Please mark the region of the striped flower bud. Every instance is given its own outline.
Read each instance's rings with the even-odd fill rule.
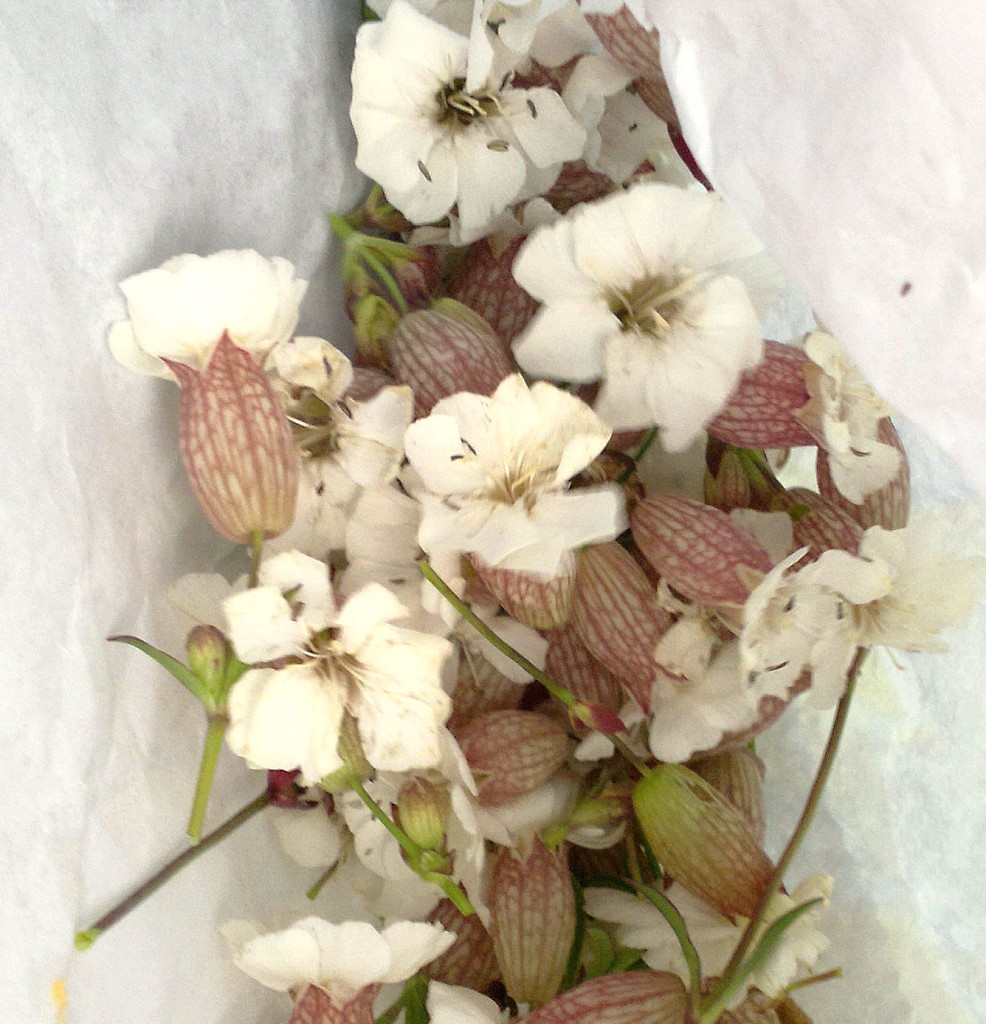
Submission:
[[[524,694],[524,688],[503,674],[469,645],[461,644],[456,684],[452,692],[453,710],[446,726],[454,733],[459,733],[470,721],[487,712],[513,709],[519,704]]]
[[[750,593],[741,575],[744,569],[766,574],[774,566],[768,553],[724,512],[695,501],[663,495],[656,495],[640,501],[631,514],[631,528],[635,541],[649,563],[677,590],[691,600],[708,606],[743,605]]]
[[[726,405],[708,425],[707,430],[715,438],[732,445],[749,448],[782,448],[816,444],[815,439],[793,415],[810,400],[804,376],[805,353],[799,348],[769,340],[764,342],[764,357],[757,366],[743,374]]]
[[[448,950],[430,963],[424,970],[428,977],[447,984],[467,987],[482,993],[501,976],[496,959],[491,936],[476,913],[466,917],[447,899],[442,899],[427,918],[430,923],[441,924],[447,931],[455,934],[455,940]]]
[[[572,622],[578,637],[590,653],[614,673],[645,710],[649,706],[651,685],[657,672],[653,654],[655,643],[671,625],[672,616],[658,606],[655,591],[631,555],[619,543],[612,542],[584,548],[579,554]]]
[[[488,901],[491,917],[490,931],[507,992],[517,1001],[539,1006],[554,998],[562,981],[575,931],[576,916],[575,901],[565,846],[550,851],[536,835],[526,851],[513,848],[500,848],[491,874]]]
[[[504,710],[481,715],[466,726],[458,737],[461,749],[477,779],[480,803],[487,806],[498,806],[532,791],[552,777],[566,760],[573,746],[563,727],[553,720],[535,712],[518,710]]]
[[[538,302],[515,282],[512,273],[512,264],[525,238],[514,239],[505,249],[488,239],[481,239],[468,247],[461,262],[446,283],[446,295],[470,308],[482,316],[499,337],[509,342],[527,326],[537,308]]]
[[[575,582],[575,558],[570,556],[564,558],[560,572],[548,581],[528,572],[493,568],[474,555],[472,561],[480,578],[506,612],[517,621],[534,629],[554,629],[563,626],[570,618]]]
[[[201,372],[182,363],[165,360],[181,386],[180,439],[182,457],[192,488],[207,519],[222,536],[234,542],[248,543],[258,530],[268,539],[281,533],[292,523],[299,475],[299,459],[286,418],[265,375],[253,356],[233,343],[225,332]]]
[[[815,492],[804,488],[794,488],[774,500],[773,507],[788,512],[791,517],[795,548],[808,547],[811,559],[818,558],[825,550],[840,549],[857,554],[864,530],[848,512]]]
[[[706,503],[715,507],[724,512],[728,512],[734,509],[754,507],[752,488],[739,456],[735,451],[727,449],[722,454],[715,469],[707,469],[705,478],[704,495]]]
[[[621,707],[624,701],[623,691],[618,677],[591,654],[580,638],[573,624],[550,632],[545,669],[550,678],[570,691],[575,697],[592,705],[601,705],[615,711]]]
[[[439,399],[461,392],[490,395],[504,379],[515,371],[513,360],[506,346],[487,324],[464,306],[445,300],[441,308],[415,311],[401,318],[389,340],[389,356],[392,372],[399,382],[410,386],[415,396],[415,416],[426,417]]]
[[[288,1024],[374,1024],[373,1004],[381,985],[375,984],[362,988],[350,999],[344,1002],[335,1002],[326,990],[312,984],[303,990],[296,1002]]]
[[[744,814],[758,843],[763,844],[765,832],[765,819],[763,801],[763,784],[765,767],[761,758],[745,746],[737,749],[723,752],[694,763],[690,767],[724,796],[730,803]]]
[[[525,1024],[685,1024],[688,1005],[688,996],[681,979],[673,973],[641,970],[603,975],[573,988],[524,1018]]]
[[[635,812],[645,836],[655,855],[665,870],[686,888],[707,902],[727,918],[750,917],[764,894],[772,874],[772,867],[745,816],[711,785],[693,771],[681,765],[664,764],[654,769],[638,783],[633,799]]]

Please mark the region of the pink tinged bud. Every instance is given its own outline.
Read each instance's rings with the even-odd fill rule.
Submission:
[[[763,844],[765,832],[765,819],[763,801],[763,785],[765,766],[760,757],[746,747],[717,754],[694,763],[690,767],[710,784],[744,815],[758,843]]]
[[[397,382],[390,374],[378,369],[374,366],[353,366],[353,380],[342,397],[352,399],[356,402],[367,402],[383,389],[393,387]]]
[[[617,676],[592,655],[580,638],[573,623],[550,633],[545,669],[550,678],[570,691],[580,700],[594,707],[606,707],[614,712],[622,706],[624,699],[623,689]]]
[[[559,574],[548,581],[528,572],[494,568],[489,566],[473,555],[471,561],[483,583],[507,613],[519,622],[534,629],[554,629],[563,626],[570,619],[575,585],[575,562],[573,558],[565,561]]]
[[[487,239],[483,239],[469,246],[462,261],[446,283],[446,294],[477,312],[502,339],[510,341],[526,327],[537,308],[537,302],[515,282],[512,272],[512,264],[525,238],[521,237],[500,250]]]
[[[468,723],[486,712],[513,709],[519,704],[524,694],[524,686],[517,684],[501,673],[483,657],[468,647],[462,647],[460,654],[458,676],[452,695],[453,711],[447,724],[449,729],[457,733]]]
[[[428,977],[446,984],[464,986],[483,993],[500,975],[491,936],[476,914],[465,917],[448,899],[442,899],[426,920],[432,923],[438,923],[457,937],[447,951],[427,965],[425,971]]]
[[[665,122],[677,124],[674,108],[661,65],[659,33],[641,26],[625,4],[612,15],[586,14],[586,18],[606,51],[629,71],[637,76],[633,84],[635,90],[647,106]]]
[[[898,433],[889,418],[884,418],[878,425],[877,438],[880,442],[894,446],[901,454],[900,467],[895,478],[866,497],[861,505],[856,505],[840,493],[832,480],[827,452],[820,448],[816,462],[816,471],[819,491],[828,502],[842,509],[865,529],[875,525],[891,530],[900,529],[907,525],[910,508],[910,475],[908,458]]]
[[[665,764],[654,769],[638,783],[633,799],[634,807],[643,832],[656,857],[668,874],[727,918],[750,917],[766,890],[772,874],[772,867],[745,816],[711,785],[693,771],[681,765]]]
[[[864,530],[848,512],[812,491],[801,488],[794,488],[787,492],[780,501],[775,501],[775,507],[788,511],[792,518],[793,536],[795,548],[808,546],[811,559],[818,558],[825,550],[842,549],[856,555]]]
[[[712,436],[733,446],[756,448],[781,448],[816,444],[815,440],[793,415],[810,400],[802,370],[807,358],[800,349],[767,340],[764,344],[764,359],[752,370],[744,373],[724,409],[712,420],[707,429]]]
[[[503,379],[515,371],[513,360],[500,338],[476,315],[470,317],[431,310],[420,310],[402,317],[389,340],[389,357],[392,370],[398,381],[411,387],[415,396],[415,416],[424,417],[440,399],[463,391],[485,395],[491,394]]]
[[[707,470],[705,479],[704,494],[706,503],[726,512],[739,508],[747,508],[754,507],[751,485],[738,454],[734,451],[727,450],[722,454],[715,472]]]
[[[181,386],[180,441],[183,461],[198,502],[211,525],[228,540],[246,544],[258,530],[268,539],[281,533],[292,523],[299,475],[299,459],[286,418],[262,369],[248,352],[236,346],[225,332],[201,373],[182,363],[166,361]]]
[[[604,197],[614,191],[615,184],[607,175],[591,170],[583,160],[564,163],[559,176],[545,198],[560,212],[565,212],[577,204]]]
[[[722,511],[689,499],[658,495],[640,501],[631,514],[631,529],[636,543],[653,568],[685,597],[707,606],[742,605],[750,593],[741,575],[741,570],[749,569],[766,574],[772,567],[772,561],[766,551]]]
[[[479,788],[479,803],[488,806],[501,805],[532,791],[552,777],[564,763],[572,749],[572,743],[563,727],[553,720],[535,712],[516,710],[488,712],[473,720],[463,729],[458,738],[461,749],[476,777]]]
[[[501,847],[491,874],[488,903],[491,914],[490,932],[507,992],[517,1001],[539,1006],[552,999],[562,982],[575,931],[576,915],[574,894],[565,845],[550,851],[538,836],[534,836],[528,851]]]
[[[688,996],[682,981],[676,974],[644,970],[605,975],[592,979],[568,991],[523,1019],[525,1024],[685,1024],[688,1005]]]
[[[380,987],[376,984],[360,989],[351,999],[337,1003],[326,990],[312,985],[303,990],[296,1002],[288,1024],[374,1024],[373,1004]]]
[[[657,641],[672,623],[672,616],[658,606],[655,589],[630,554],[615,541],[583,549],[579,554],[572,622],[578,637],[592,655],[610,669],[645,710],[649,707],[651,686],[657,672],[652,652]]]

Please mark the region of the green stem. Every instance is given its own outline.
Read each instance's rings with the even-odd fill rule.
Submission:
[[[394,838],[405,852],[409,866],[424,880],[436,884],[464,916],[470,916],[475,910],[465,893],[450,876],[422,865],[427,855],[434,855],[434,851],[425,850],[416,843],[392,820],[369,794],[361,783],[354,779],[351,783],[352,789],[372,814]]]
[[[201,837],[208,802],[218,761],[222,748],[228,721],[226,715],[209,715],[192,808],[187,829],[187,833],[194,843],[198,843]]]
[[[254,530],[251,535],[249,544],[250,548],[250,561],[249,588],[253,588],[257,586],[259,581],[259,573],[262,556],[264,537],[263,531],[259,530]]]
[[[568,708],[572,708],[580,703],[573,693],[553,681],[541,670],[490,629],[435,571],[425,559],[418,563],[423,575],[472,627],[498,650],[512,660]]]
[[[689,994],[693,1015],[698,1013],[701,996],[701,983],[702,975],[699,955],[688,933],[686,922],[678,910],[662,891],[653,887],[637,883],[636,887],[639,894],[654,904],[661,913],[674,933],[679,943],[688,968],[690,980]]]
[[[638,447],[632,458],[635,464],[639,462],[651,447],[658,436],[658,427],[652,427],[647,433]],[[622,484],[627,482],[633,470],[633,467],[628,467],[617,476],[616,482]]]
[[[313,885],[306,891],[306,897],[310,900],[315,900],[323,888],[335,872],[338,866],[338,861],[326,869]]]
[[[728,987],[754,941],[764,919],[769,901],[782,883],[786,871],[808,832],[832,768],[844,730],[857,680],[866,652],[859,650],[849,671],[846,689],[839,702],[821,760],[801,815],[787,844],[774,870],[758,905],[747,925],[716,987],[707,1000],[706,1008],[715,1006],[719,997]],[[704,1011],[700,1018],[700,1024],[712,1021],[716,1019]]]
[[[271,800],[270,795],[265,791],[250,802],[196,845],[191,846],[168,863],[108,912],[87,928],[77,932],[74,941],[75,948],[80,951],[90,948],[99,936],[127,915],[166,883],[187,865],[227,837],[266,806]]]
[[[378,257],[367,248],[362,248],[359,253],[360,257],[376,275],[391,297],[399,312],[403,315],[409,314],[409,307],[404,296],[389,270]]]

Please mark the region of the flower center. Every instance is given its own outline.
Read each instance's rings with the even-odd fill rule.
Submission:
[[[507,465],[503,467],[503,472],[493,480],[485,496],[490,500],[507,505],[512,505],[522,500],[528,512],[535,505],[539,492],[549,485],[554,476],[554,471],[549,468],[530,468],[521,461],[518,465]]]
[[[625,290],[614,289],[609,296],[609,308],[618,318],[624,330],[635,330],[660,337],[667,333],[675,319],[679,317],[684,307],[686,295],[701,283],[702,275],[687,275],[683,277],[660,275],[641,279],[633,283]]]
[[[440,124],[456,125],[465,127],[477,120],[502,114],[502,107],[497,93],[490,90],[483,90],[472,93],[465,89],[465,78],[458,77],[438,91],[436,98],[438,107],[437,119]]]

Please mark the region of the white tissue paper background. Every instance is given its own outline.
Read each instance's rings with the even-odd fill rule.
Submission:
[[[53,1024],[58,1018],[52,983],[65,982],[64,1024],[254,1024],[286,1020],[286,1002],[231,969],[216,928],[226,919],[312,909],[302,895],[314,872],[289,869],[263,817],[199,861],[83,955],[72,951],[71,936],[181,848],[201,739],[201,712],[173,680],[132,650],[104,643],[113,632],[133,632],[178,653],[182,639],[163,602],[163,588],[181,573],[211,565],[222,550],[199,516],[176,455],[177,389],[118,368],[106,350],[105,329],[123,313],[116,281],[180,253],[246,247],[291,259],[310,282],[300,330],[336,339],[348,337],[324,211],[349,209],[361,195],[348,119],[348,68],[359,5],[356,1],[59,0],[48,4],[0,4],[0,299],[4,337],[0,457],[3,637],[0,740],[7,783],[0,790],[0,1019],[6,1024]],[[975,441],[985,424],[982,271],[986,232],[982,193],[986,113],[979,48],[986,11],[967,2],[941,11],[902,1],[848,6],[812,0],[774,5],[650,0],[688,137],[711,179],[748,215],[831,329],[845,338],[888,396],[959,460],[981,489],[986,475]],[[885,661],[862,689],[816,826],[790,878],[824,869],[838,878],[827,928],[834,942],[821,967],[843,966],[847,978],[801,994],[819,1024],[974,1024],[986,1017],[986,885],[983,734],[986,615],[981,607],[948,656]],[[784,843],[816,763],[829,718],[795,710],[759,745],[768,764],[772,853]],[[917,427],[905,427],[921,511],[970,496],[959,470]],[[215,825],[260,791],[263,778],[224,755],[209,814]],[[327,898],[314,907],[327,916],[341,909]],[[983,520],[973,509],[970,548]]]

